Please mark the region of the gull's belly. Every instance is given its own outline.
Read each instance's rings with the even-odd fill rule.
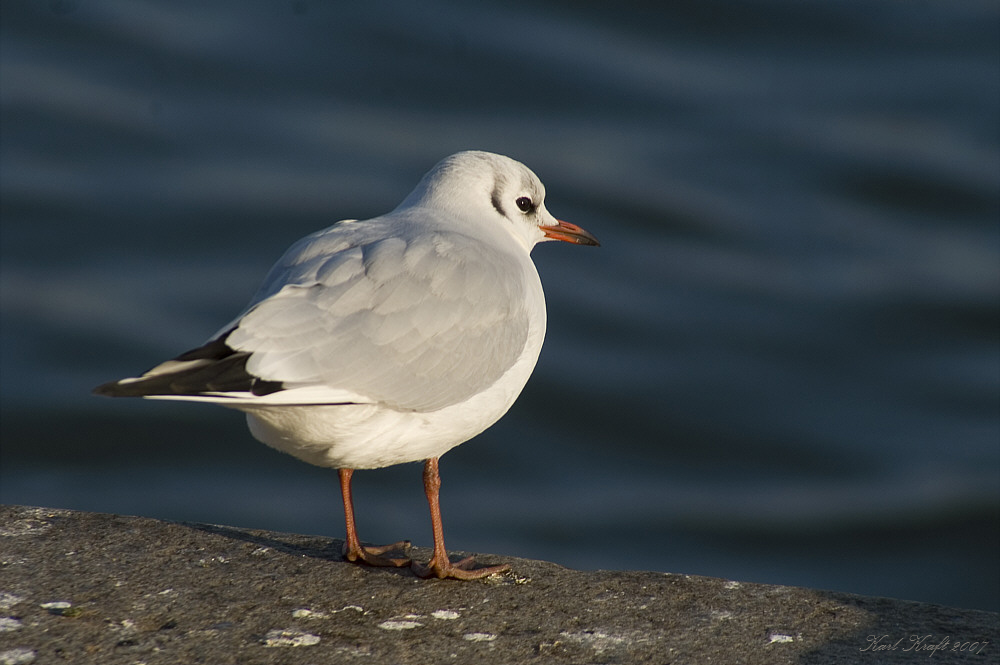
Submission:
[[[404,411],[377,404],[272,406],[235,406],[246,413],[249,428],[255,439],[314,465],[335,468],[368,469],[438,457],[488,428],[506,413],[522,390],[536,363],[545,331],[535,329],[529,336],[527,345],[517,362],[494,385],[463,402],[430,412]]]

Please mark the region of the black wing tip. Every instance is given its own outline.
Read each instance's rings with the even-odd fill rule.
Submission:
[[[140,397],[160,395],[197,396],[206,394],[210,392],[226,392],[226,388],[219,386],[208,385],[205,390],[186,390],[178,386],[171,386],[165,390],[162,383],[151,385],[143,380],[124,384],[119,381],[113,381],[98,386],[92,389],[91,394],[96,396],[107,397]],[[251,378],[248,382],[243,382],[236,389],[245,389],[254,396],[261,397],[285,390],[286,386],[281,381],[269,381],[255,378]]]
[[[262,379],[246,371],[246,365],[250,353],[234,350],[225,343],[228,332],[202,346],[179,355],[172,361],[179,362],[203,361],[165,373],[147,374],[135,379],[125,379],[101,384],[92,390],[93,395],[113,397],[136,397],[173,395],[194,397],[211,393],[248,392],[255,396],[264,396],[285,390],[286,386],[280,381]]]

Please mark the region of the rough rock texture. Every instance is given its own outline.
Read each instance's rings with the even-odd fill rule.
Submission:
[[[368,568],[340,561],[341,541],[317,537],[64,510],[0,506],[0,663],[160,664],[369,663],[797,663],[997,663],[1000,651],[997,614],[894,600],[652,572],[579,572],[541,561],[482,556],[482,564],[510,562],[514,573],[475,582],[420,580],[405,570]],[[415,547],[413,555],[425,559],[429,552]]]

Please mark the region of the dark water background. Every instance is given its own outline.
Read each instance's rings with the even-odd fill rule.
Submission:
[[[2,203],[2,445],[0,501],[342,536],[336,475],[276,453],[250,439],[239,414],[208,406],[97,399],[87,393],[97,383],[135,373],[200,342],[241,309],[272,262],[298,237],[345,217],[369,217],[392,209],[435,161],[459,149],[484,148],[523,160],[547,183],[549,210],[597,234],[603,248],[540,245],[533,254],[546,287],[551,325],[538,368],[518,403],[501,423],[442,460],[444,514],[449,547],[554,560],[570,567],[647,569],[808,586],[998,610],[1000,594],[1000,8],[992,1],[689,0],[663,3],[505,2],[236,2],[5,0],[0,15],[0,199]],[[357,474],[359,524],[365,540],[431,542],[418,465]]]

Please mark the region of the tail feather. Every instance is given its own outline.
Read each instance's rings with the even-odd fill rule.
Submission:
[[[92,390],[97,395],[116,397],[136,397],[162,395],[200,395],[226,393],[248,393],[259,396],[271,394],[285,389],[282,382],[265,380],[246,371],[246,363],[250,356],[248,352],[234,350],[225,343],[228,332],[204,345],[186,352],[149,370],[140,377],[128,378],[103,384]]]

